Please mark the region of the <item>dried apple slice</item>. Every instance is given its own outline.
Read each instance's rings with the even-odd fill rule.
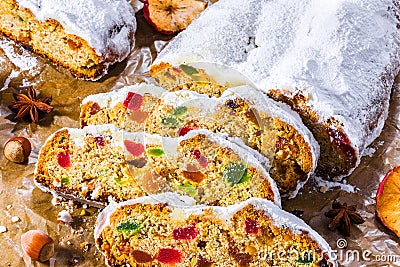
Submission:
[[[383,224],[388,228],[393,231],[396,235],[400,237],[400,166],[398,166],[393,169],[387,173],[385,177],[380,184],[376,196],[376,207],[377,215]]]
[[[141,0],[144,4],[144,15],[147,21],[159,32],[166,34],[173,34],[183,30],[206,8],[207,4],[205,1],[199,0]]]

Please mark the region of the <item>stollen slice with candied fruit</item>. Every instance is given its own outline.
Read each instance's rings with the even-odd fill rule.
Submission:
[[[109,205],[99,214],[94,232],[97,249],[104,255],[107,266],[315,266],[337,266],[334,252],[323,238],[300,219],[289,213],[284,211],[268,200],[257,198],[252,198],[236,204],[225,207],[194,205],[196,200],[174,193],[164,193],[131,200],[117,204],[113,203]]]
[[[399,202],[400,194],[400,166],[397,166],[388,172],[385,177],[380,184],[376,196],[376,209],[377,215],[382,223],[389,229],[393,231],[396,235],[400,237],[400,200]]]
[[[144,15],[149,24],[153,26],[158,32],[165,34],[173,34],[181,31],[185,29],[193,20],[197,18],[200,13],[206,9],[207,3],[206,1],[198,0],[141,0],[144,4]]]

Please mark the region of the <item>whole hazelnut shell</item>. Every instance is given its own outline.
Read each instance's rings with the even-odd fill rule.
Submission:
[[[38,230],[31,230],[21,235],[21,245],[23,250],[28,256],[34,260],[39,260],[37,261],[43,262],[49,260],[54,254],[54,242],[52,238],[43,232]]]
[[[31,144],[29,140],[27,138],[23,137],[15,137],[10,139],[5,143],[4,150],[3,152],[5,157],[9,160],[16,163],[22,163],[27,161],[31,152]]]

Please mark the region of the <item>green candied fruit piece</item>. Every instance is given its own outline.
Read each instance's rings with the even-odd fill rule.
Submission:
[[[67,186],[71,185],[71,182],[70,177],[66,176],[62,176],[61,181],[62,184]]]
[[[244,164],[240,163],[236,163],[230,162],[225,168],[223,172],[223,178],[229,183],[233,186],[234,185],[238,184],[245,177],[247,168],[246,167]]]
[[[161,121],[163,125],[168,126],[172,128],[174,128],[178,127],[180,123],[179,119],[173,116],[169,116],[167,117],[163,117]]]
[[[143,224],[139,221],[133,220],[135,221],[126,221],[122,222],[117,225],[116,229],[118,232],[127,234],[132,235],[138,232],[143,226]]]
[[[300,264],[309,264],[314,262],[313,256],[312,253],[310,253],[306,251],[301,255],[299,255],[299,257],[297,261]]]
[[[165,151],[160,148],[150,148],[146,150],[146,153],[151,156],[158,157],[164,155]]]
[[[185,106],[181,106],[177,107],[173,110],[172,115],[175,116],[180,116],[187,112],[188,110],[189,109]]]
[[[189,196],[193,197],[197,196],[198,192],[196,188],[192,185],[188,183],[184,183],[183,185],[179,185],[177,186],[179,190],[183,191],[185,193]]]
[[[188,65],[182,64],[179,67],[180,69],[188,75],[191,76],[195,74],[198,74],[199,73],[196,68],[193,67]]]
[[[128,182],[121,177],[117,176],[118,175],[114,175],[113,178],[113,179],[118,185],[125,186]]]
[[[239,182],[239,184],[245,183],[249,181],[250,181],[250,180],[252,176],[249,172],[247,168],[246,167],[245,173]]]

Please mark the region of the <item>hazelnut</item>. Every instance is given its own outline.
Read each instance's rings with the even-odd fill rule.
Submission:
[[[37,261],[43,262],[49,260],[53,256],[54,252],[54,243],[53,239],[43,232],[38,230],[31,230],[21,235],[21,244],[22,248],[26,254],[34,260],[39,260]]]
[[[9,160],[13,162],[18,163],[26,162],[31,152],[31,145],[30,141],[26,138],[22,137],[16,137],[9,139],[6,143],[4,147],[4,156]]]

